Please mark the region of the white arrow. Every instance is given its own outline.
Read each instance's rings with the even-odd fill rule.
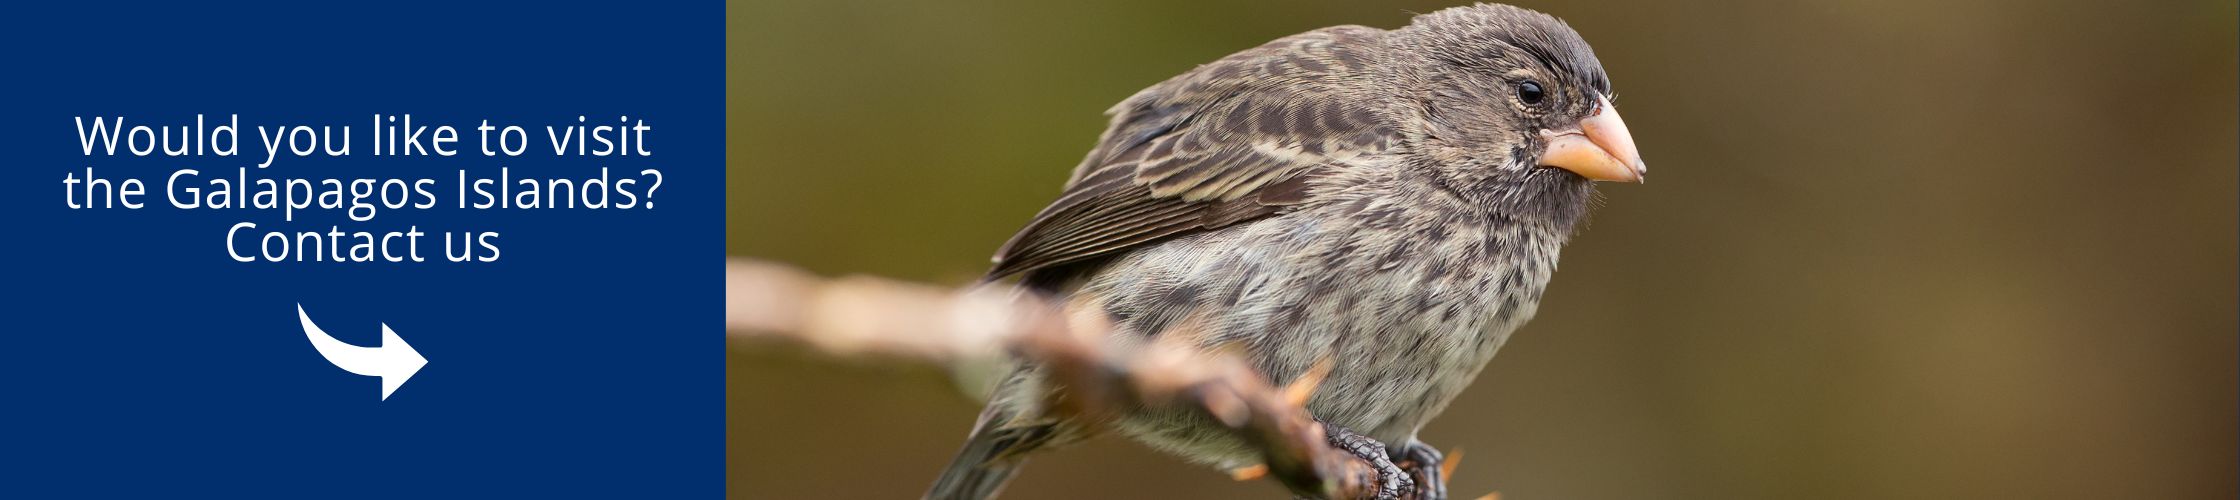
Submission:
[[[427,360],[386,325],[382,324],[382,345],[378,347],[362,347],[348,344],[331,337],[312,322],[299,303],[298,312],[302,327],[313,346],[329,362],[350,373],[381,378],[381,399],[385,399],[427,364]]]

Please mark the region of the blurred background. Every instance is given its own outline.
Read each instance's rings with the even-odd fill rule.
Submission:
[[[1518,2],[1568,20],[1592,44],[1614,80],[1629,125],[1657,176],[1647,185],[1604,185],[1607,203],[1570,247],[1536,320],[1516,335],[1472,388],[1426,431],[1427,442],[1468,450],[1452,488],[1463,499],[1495,490],[1515,499],[2235,498],[2236,463],[2240,168],[2234,1],[2153,2],[1845,0],[1734,2]],[[1138,89],[1227,54],[1293,33],[1344,23],[1393,28],[1453,2],[1131,0],[1046,2],[836,0],[729,4],[728,253],[796,264],[824,274],[865,273],[944,284],[965,284],[982,272],[992,251],[1050,199],[1106,123],[1100,112]],[[741,498],[916,498],[961,443],[979,407],[936,369],[843,361],[778,346],[732,343],[728,351],[729,493]],[[1284,498],[1271,482],[1240,483],[1110,438],[1035,459],[1006,498]]]

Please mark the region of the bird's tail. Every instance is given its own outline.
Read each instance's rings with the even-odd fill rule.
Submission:
[[[976,426],[966,443],[924,496],[925,500],[982,500],[993,498],[1017,472],[1024,461],[1020,454],[1046,445],[1054,435],[1055,425],[1009,426],[1011,414],[1000,404],[990,404],[982,413]]]

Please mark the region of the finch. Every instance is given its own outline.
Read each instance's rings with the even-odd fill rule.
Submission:
[[[1386,444],[1389,456],[1422,464],[1411,484],[1437,489],[1438,453],[1415,436],[1473,380],[1507,338],[1534,315],[1562,248],[1594,205],[1596,181],[1642,182],[1647,169],[1610,99],[1612,84],[1592,50],[1568,24],[1545,14],[1511,6],[1480,4],[1424,14],[1397,31],[1343,25],[1289,36],[1214,61],[1140,91],[1109,110],[1110,126],[1072,174],[1061,195],[999,249],[988,279],[1018,277],[1022,285],[1062,299],[1069,312],[1093,311],[1108,320],[1114,346],[1167,342],[1240,353],[1267,378],[1281,385],[1329,359],[1329,372],[1306,406],[1334,435],[1361,436]],[[1230,470],[1259,464],[1257,451],[1202,415],[1178,411],[1125,410],[1096,423],[1046,410],[1056,391],[1029,362],[1002,378],[965,445],[925,497],[936,499],[977,499],[995,496],[1029,454],[1079,441],[1107,429],[1198,463]]]

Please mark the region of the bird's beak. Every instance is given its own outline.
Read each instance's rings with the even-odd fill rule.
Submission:
[[[1626,126],[1613,106],[1606,97],[1599,96],[1595,110],[1575,128],[1563,130],[1542,130],[1541,134],[1546,143],[1546,149],[1538,159],[1538,166],[1562,168],[1594,181],[1644,182],[1646,169]]]

